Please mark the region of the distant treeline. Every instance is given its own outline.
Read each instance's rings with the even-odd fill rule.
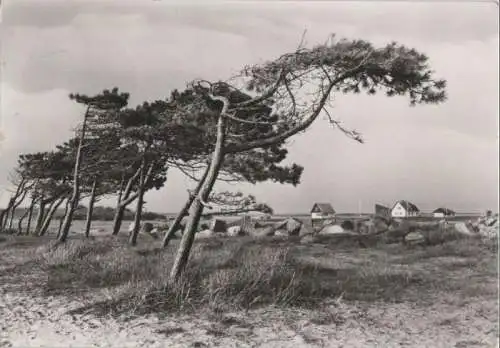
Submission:
[[[92,220],[97,221],[113,221],[115,212],[115,208],[109,207],[95,206],[93,210]],[[153,212],[142,212],[142,220],[166,220],[166,214],[161,214]],[[75,220],[85,220],[87,212],[87,207],[83,206],[79,206],[75,212],[73,218]],[[125,209],[123,220],[131,221],[134,217],[134,211],[129,209]],[[58,209],[54,215],[54,219],[61,219],[64,215],[64,209]],[[15,212],[16,217],[23,215],[27,208],[18,208]]]

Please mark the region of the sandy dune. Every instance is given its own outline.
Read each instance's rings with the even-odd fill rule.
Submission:
[[[407,304],[356,306],[340,304],[330,305],[323,313],[302,311],[273,309],[252,311],[246,315],[227,314],[223,317],[207,319],[187,317],[161,319],[156,316],[144,316],[140,318],[98,318],[91,315],[70,315],[65,313],[70,309],[79,307],[83,302],[68,301],[61,297],[35,297],[13,292],[1,285],[0,305],[1,347],[179,347],[367,347],[371,346],[394,347],[497,347],[496,302],[471,302],[458,309],[451,304],[440,303],[428,308],[412,308]]]

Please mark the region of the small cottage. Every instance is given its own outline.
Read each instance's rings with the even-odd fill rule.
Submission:
[[[404,200],[399,200],[401,201],[397,201],[391,210],[391,216],[395,218],[399,218],[414,217],[419,215],[420,211],[416,205],[408,201]]]
[[[455,212],[453,210],[446,208],[440,207],[433,211],[433,216],[436,218],[443,218],[448,217],[455,216]]]
[[[311,211],[311,219],[314,220],[334,219],[336,213],[331,204],[327,203],[315,203],[312,208]]]
[[[388,207],[384,206],[380,204],[375,204],[375,215],[377,216],[386,217],[390,217],[391,215],[391,209]]]

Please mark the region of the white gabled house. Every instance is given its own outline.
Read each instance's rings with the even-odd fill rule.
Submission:
[[[334,219],[336,214],[336,213],[331,204],[327,203],[314,203],[314,204],[311,210],[311,219],[314,220]]]
[[[419,215],[420,211],[416,205],[408,201],[404,200],[399,200],[401,201],[397,201],[391,210],[391,216],[395,218],[399,218],[414,217]]]
[[[441,218],[455,216],[455,212],[453,210],[446,208],[440,207],[433,211],[433,217],[437,218]]]

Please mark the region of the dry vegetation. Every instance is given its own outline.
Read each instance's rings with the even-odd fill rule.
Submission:
[[[139,243],[140,247],[131,247],[118,238],[97,238],[93,240],[71,240],[65,245],[56,246],[45,238],[3,235],[0,240],[0,285],[3,293],[34,298],[59,298],[75,305],[68,307],[68,314],[74,316],[90,316],[120,320],[155,315],[166,322],[179,321],[184,323],[156,330],[179,344],[183,337],[194,337],[186,325],[204,317],[206,340],[205,345],[245,346],[248,341],[259,342],[249,334],[257,335],[257,326],[262,330],[285,324],[300,336],[303,346],[340,346],[342,341],[348,346],[365,346],[373,341],[352,341],[357,329],[351,325],[366,325],[365,329],[372,332],[371,340],[390,346],[403,342],[408,346],[420,346],[408,334],[415,330],[412,326],[434,313],[436,317],[426,324],[434,329],[419,332],[420,338],[443,343],[432,346],[489,347],[497,338],[497,240],[473,239],[455,240],[433,246],[374,245],[368,248],[360,248],[358,244],[324,239],[319,243],[304,245],[296,241],[271,238],[218,238],[201,240],[196,243],[189,267],[182,281],[173,285],[168,282],[168,273],[174,257],[175,243],[163,251],[146,238]],[[316,339],[296,325],[305,323],[316,330]],[[241,338],[228,328],[235,326],[246,330],[246,338]],[[481,327],[473,327],[477,320],[485,320]],[[403,329],[408,335],[392,336]],[[289,339],[281,337],[281,342],[294,343]]]

